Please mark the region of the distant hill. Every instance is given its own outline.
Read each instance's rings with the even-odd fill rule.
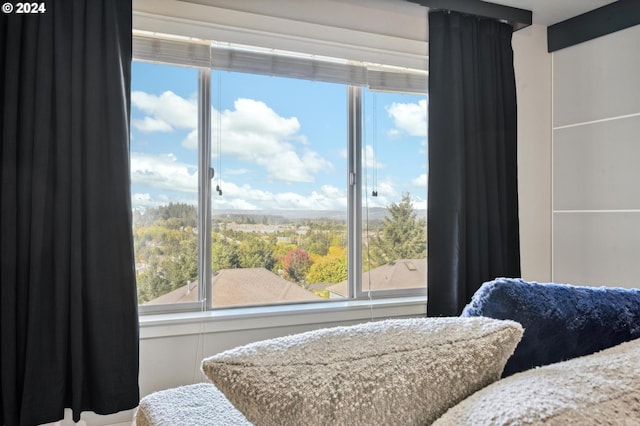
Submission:
[[[346,212],[326,210],[246,210],[224,209],[213,209],[212,214],[213,219],[217,218],[252,217],[258,224],[263,218],[267,217],[271,223],[281,220],[305,220],[303,219],[318,220],[325,219],[333,221],[346,222]],[[370,208],[368,212],[368,217],[370,222],[380,221],[386,216],[387,208]],[[426,218],[426,210],[415,210],[416,214],[420,217]],[[367,219],[363,213],[363,220]]]

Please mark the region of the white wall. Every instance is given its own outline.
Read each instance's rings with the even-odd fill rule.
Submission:
[[[640,50],[640,26],[636,26],[555,52],[553,57],[553,277],[555,281],[577,284],[619,286],[630,288],[640,287]]]
[[[514,65],[516,77],[518,113],[518,173],[521,256],[522,278],[546,283],[551,280],[551,56],[547,51],[546,26],[533,25],[513,33],[512,45],[514,50]]]

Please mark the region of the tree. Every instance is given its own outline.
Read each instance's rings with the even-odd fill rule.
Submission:
[[[280,241],[276,243],[273,256],[274,256],[275,262],[274,266],[272,271],[280,275],[284,275],[285,273],[284,259],[288,252],[297,248],[297,245]]]
[[[230,242],[223,238],[212,243],[212,267],[213,271],[217,271],[221,269],[232,269],[241,267],[240,260],[240,256],[237,244]]]
[[[301,283],[305,281],[306,275],[312,263],[312,262],[307,251],[303,249],[297,248],[289,251],[285,256],[283,261],[285,277],[295,282]]]
[[[166,278],[155,257],[149,264],[146,270],[138,274],[136,278],[137,280],[138,302],[140,304],[147,302],[171,291],[172,289],[171,283]]]
[[[180,229],[171,229],[155,224],[159,222],[167,222],[163,219],[158,219],[153,225],[145,227],[135,227],[133,234],[136,253],[136,263],[140,266],[137,278],[139,304],[156,298],[180,287],[198,279],[197,248],[197,234],[193,228],[187,226]]]
[[[418,218],[411,203],[410,193],[404,193],[400,204],[393,203],[388,206],[388,212],[383,221],[380,233],[370,240],[371,260],[377,265],[400,259],[413,259],[426,257],[426,224],[424,218]]]
[[[240,245],[240,264],[242,268],[248,268],[263,267],[271,271],[275,264],[274,252],[275,238],[268,241],[255,234],[249,234],[245,240]]]
[[[345,247],[330,247],[327,255],[321,257],[315,262],[311,266],[307,275],[307,281],[310,283],[337,283],[347,279],[347,259]]]
[[[134,224],[141,226],[147,226],[153,224],[162,226],[173,229],[178,229],[186,226],[197,227],[197,207],[184,203],[169,203],[168,205],[160,206],[153,208],[148,208],[142,213],[138,211],[134,212]]]
[[[192,234],[188,238],[184,238],[179,241],[179,246],[172,251],[172,255],[166,265],[166,277],[172,284],[172,291],[198,279],[198,256],[197,239],[193,233],[186,233],[186,235]]]

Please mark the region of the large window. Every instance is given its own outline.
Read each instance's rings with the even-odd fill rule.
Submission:
[[[426,91],[426,77],[422,73],[338,60],[235,46],[140,38],[134,39],[131,163],[135,245],[141,313],[148,309],[211,308],[317,302],[348,298],[426,294],[426,95],[407,92]]]

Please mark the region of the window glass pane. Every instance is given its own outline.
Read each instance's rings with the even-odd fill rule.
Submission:
[[[131,146],[130,150],[134,241],[139,304],[177,303],[197,300],[197,293],[188,292],[198,283],[197,240],[198,236],[197,221],[198,182],[197,177],[198,154],[197,149],[197,69],[139,62],[132,63],[131,114]]]
[[[363,153],[362,166],[367,184],[362,188],[363,218],[363,261],[362,290],[397,290],[426,287],[426,237],[427,185],[427,101],[424,95],[378,92],[363,90]]]
[[[346,280],[347,142],[346,85],[215,70],[212,75],[212,164],[216,171],[212,187],[212,304],[215,307],[325,301],[329,298],[328,287]]]

